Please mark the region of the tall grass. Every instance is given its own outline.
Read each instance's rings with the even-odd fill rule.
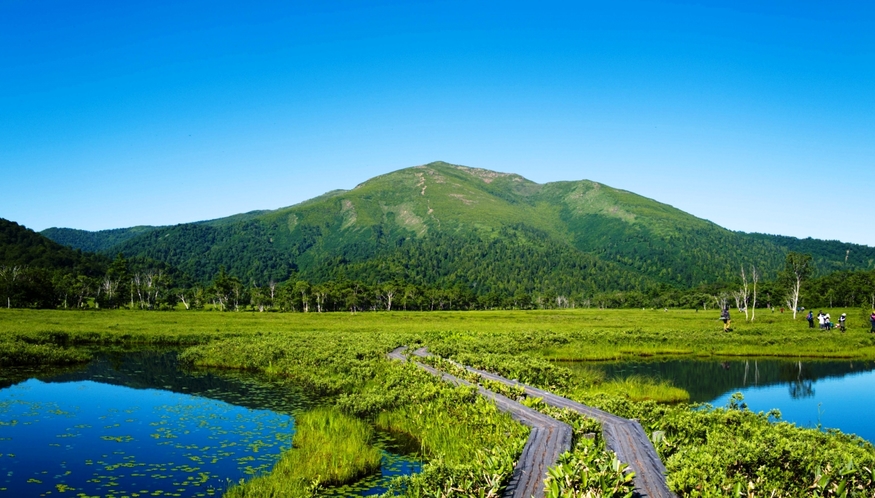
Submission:
[[[6,340],[0,339],[0,367],[8,366],[65,365],[87,362],[92,358],[91,354],[83,350],[59,347],[52,344],[34,344],[19,340]]]
[[[688,402],[690,398],[689,394],[686,390],[673,386],[670,382],[663,380],[656,380],[642,376],[634,375],[620,379],[614,379],[601,383],[596,384],[578,393],[581,394],[604,394],[616,396],[624,396],[633,401],[656,401],[666,403]]]
[[[867,334],[869,327],[856,309],[824,309],[836,317],[844,310],[850,316],[847,333],[812,331],[803,319],[792,320],[792,315],[759,311],[756,321],[746,322],[736,314],[733,321],[733,332],[723,333],[717,312],[696,312],[685,310],[607,310],[491,311],[423,313],[411,312],[361,313],[357,314],[337,313],[174,312],[147,312],[120,310],[82,311],[0,309],[0,336],[29,336],[41,341],[51,339],[51,333],[66,333],[72,343],[194,344],[218,338],[305,334],[328,339],[338,332],[366,337],[378,335],[419,339],[434,350],[438,345],[478,353],[521,353],[553,359],[603,360],[652,355],[746,355],[875,358],[875,335]]]
[[[860,320],[850,323],[847,333],[810,330],[804,320],[792,320],[789,314],[761,313],[753,324],[734,317],[733,332],[724,333],[716,312],[629,310],[591,310],[504,312],[311,314],[90,311],[0,310],[0,343],[10,344],[9,362],[62,362],[79,345],[193,345],[182,356],[192,364],[261,371],[304,386],[333,400],[341,411],[413,437],[430,460],[420,475],[405,480],[407,493],[433,496],[464,487],[466,493],[497,496],[525,440],[526,430],[498,413],[495,407],[410,367],[386,361],[384,354],[399,344],[424,345],[446,358],[466,357],[469,363],[539,385],[622,416],[640,419],[648,432],[665,432],[659,451],[666,462],[674,489],[695,495],[696,480],[705,476],[716,494],[734,492],[736,485],[755,485],[758,492],[795,485],[802,497],[821,467],[834,475],[846,466],[844,455],[852,455],[854,462],[873,469],[875,448],[840,435],[816,433],[734,412],[716,415],[680,404],[672,407],[634,399],[671,399],[672,387],[643,379],[610,382],[592,371],[572,374],[551,363],[551,359],[621,359],[665,354],[725,357],[735,355],[769,356],[875,358],[875,337]],[[292,468],[305,465],[284,460],[294,454],[305,455],[298,449],[290,451],[272,474],[229,490],[229,496],[296,496],[329,474],[315,466],[294,475]],[[746,442],[744,467],[740,467],[733,450]],[[812,449],[829,448],[828,459]],[[842,310],[827,310],[836,317]]]
[[[320,487],[345,484],[380,470],[381,452],[371,444],[373,440],[373,429],[365,422],[344,414],[333,408],[318,408],[296,416],[296,431],[293,441],[294,448],[284,453],[271,472],[230,488],[224,495],[230,498],[255,497],[297,497],[312,496]]]

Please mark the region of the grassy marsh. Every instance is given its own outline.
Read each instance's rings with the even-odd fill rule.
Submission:
[[[296,432],[293,438],[294,451],[286,451],[269,474],[257,477],[228,490],[224,495],[229,498],[246,497],[309,497],[321,487],[344,484],[380,470],[381,452],[372,445],[374,434],[373,429],[367,423],[331,408],[317,408],[295,416]]]
[[[627,417],[640,419],[647,430],[665,432],[659,450],[671,473],[669,482],[683,495],[717,495],[733,492],[742,482],[751,495],[770,490],[792,490],[775,496],[802,496],[816,473],[866,489],[873,480],[864,473],[875,464],[875,448],[862,440],[776,424],[743,410],[694,411],[683,404],[671,407],[642,400],[676,400],[683,395],[671,386],[644,378],[613,381],[588,368],[571,370],[552,363],[552,359],[593,360],[636,358],[659,355],[714,357],[751,356],[875,359],[875,336],[863,327],[860,310],[849,310],[848,332],[810,330],[803,318],[794,321],[791,315],[761,311],[752,324],[735,315],[732,332],[724,333],[716,313],[673,310],[591,310],[494,312],[277,314],[262,313],[0,310],[0,342],[11,348],[41,346],[31,351],[45,362],[65,361],[66,354],[87,354],[88,347],[173,345],[187,347],[180,359],[194,365],[258,371],[329,397],[341,413],[414,438],[429,460],[419,475],[405,479],[408,494],[430,495],[444,492],[444,482],[464,483],[464,495],[496,495],[508,478],[528,432],[466,389],[452,387],[411,367],[388,362],[384,354],[398,345],[427,345],[432,352],[557,392]],[[708,444],[733,448],[739,435],[771,441],[771,446],[745,446],[745,466],[737,467],[731,453],[696,450]],[[826,454],[800,450],[813,444],[830,448]],[[852,473],[842,474],[849,464],[845,458],[854,458]],[[830,309],[835,316],[844,310]]]

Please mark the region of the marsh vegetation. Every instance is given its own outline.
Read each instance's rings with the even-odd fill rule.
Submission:
[[[809,331],[806,324],[781,313],[768,314],[724,334],[715,315],[689,311],[635,310],[596,310],[535,312],[317,314],[229,313],[139,313],[118,310],[94,313],[0,309],[0,329],[5,352],[37,345],[50,352],[42,360],[64,362],[68,355],[87,360],[99,348],[172,346],[185,348],[179,359],[188,365],[260,373],[278,384],[285,384],[325,398],[337,420],[362,421],[369,427],[408,438],[426,461],[418,475],[403,478],[394,489],[416,496],[459,495],[496,496],[505,485],[528,432],[469,389],[449,386],[412,367],[386,361],[385,353],[400,345],[427,345],[433,353],[514,378],[626,417],[639,419],[649,434],[659,434],[655,444],[668,469],[671,488],[683,496],[719,496],[739,492],[744,495],[807,496],[815,492],[825,496],[863,496],[873,485],[871,470],[875,464],[875,448],[865,440],[843,434],[803,428],[776,420],[774,414],[750,412],[738,401],[728,407],[702,410],[677,402],[679,387],[644,376],[635,381],[613,379],[596,368],[569,369],[552,360],[602,360],[670,355],[703,358],[742,355],[872,359],[875,355],[875,339],[858,324],[845,333]],[[598,448],[563,462],[568,473],[609,465]],[[302,480],[306,492],[323,479],[320,472]],[[366,432],[361,438],[365,455],[373,445]],[[284,458],[298,458],[308,452],[292,448]],[[367,462],[351,478],[374,470]],[[17,356],[6,353],[5,364],[14,364]],[[322,458],[314,451],[313,466]]]

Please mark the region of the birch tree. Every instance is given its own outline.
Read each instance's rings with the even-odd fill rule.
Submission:
[[[755,313],[757,302],[757,284],[759,279],[759,275],[758,271],[752,263],[750,267],[750,272],[752,283],[752,304],[750,321],[754,321],[755,317]]]
[[[309,300],[308,295],[311,289],[310,283],[300,280],[295,283],[295,292],[299,293],[301,296],[302,309],[305,313],[309,311]]]
[[[787,256],[785,263],[785,268],[782,274],[782,279],[787,287],[788,291],[786,302],[793,312],[794,321],[796,318],[801,292],[802,283],[813,273],[813,263],[811,255],[798,253],[790,251]]]
[[[727,308],[729,296],[726,292],[722,292],[717,295],[713,296],[717,305],[718,309],[723,310]]]
[[[386,303],[386,310],[391,311],[393,299],[397,291],[397,287],[393,281],[384,285],[382,290]]]
[[[275,301],[277,288],[278,284],[275,280],[271,279],[269,282],[267,287],[269,300],[268,303],[268,308],[273,309]]]
[[[14,289],[15,281],[21,276],[22,267],[18,266],[0,266],[0,279],[5,283],[7,302],[7,308],[11,308],[11,299]]]

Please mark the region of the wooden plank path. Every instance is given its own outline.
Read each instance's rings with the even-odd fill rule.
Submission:
[[[531,428],[530,434],[519,460],[515,466],[511,479],[503,494],[504,498],[544,498],[544,481],[549,467],[555,464],[561,454],[571,449],[572,431],[570,426],[499,394],[487,390],[481,386],[476,386],[480,394],[494,401],[498,409],[510,414],[513,419]],[[470,382],[463,380],[419,362],[413,362],[419,367],[444,380],[455,384],[473,386]],[[406,347],[401,346],[389,353],[388,358],[404,362],[408,360],[403,353]]]
[[[603,436],[608,448],[616,453],[621,462],[626,463],[635,474],[634,481],[634,496],[653,498],[668,498],[676,496],[669,490],[665,480],[666,470],[653,445],[638,421],[622,418],[605,411],[582,404],[543,390],[514,381],[486,371],[476,369],[455,363],[458,366],[479,375],[483,378],[522,388],[528,396],[542,398],[545,404],[559,408],[567,408],[599,421],[602,425]],[[419,348],[412,354],[422,357],[430,355],[425,348]]]

